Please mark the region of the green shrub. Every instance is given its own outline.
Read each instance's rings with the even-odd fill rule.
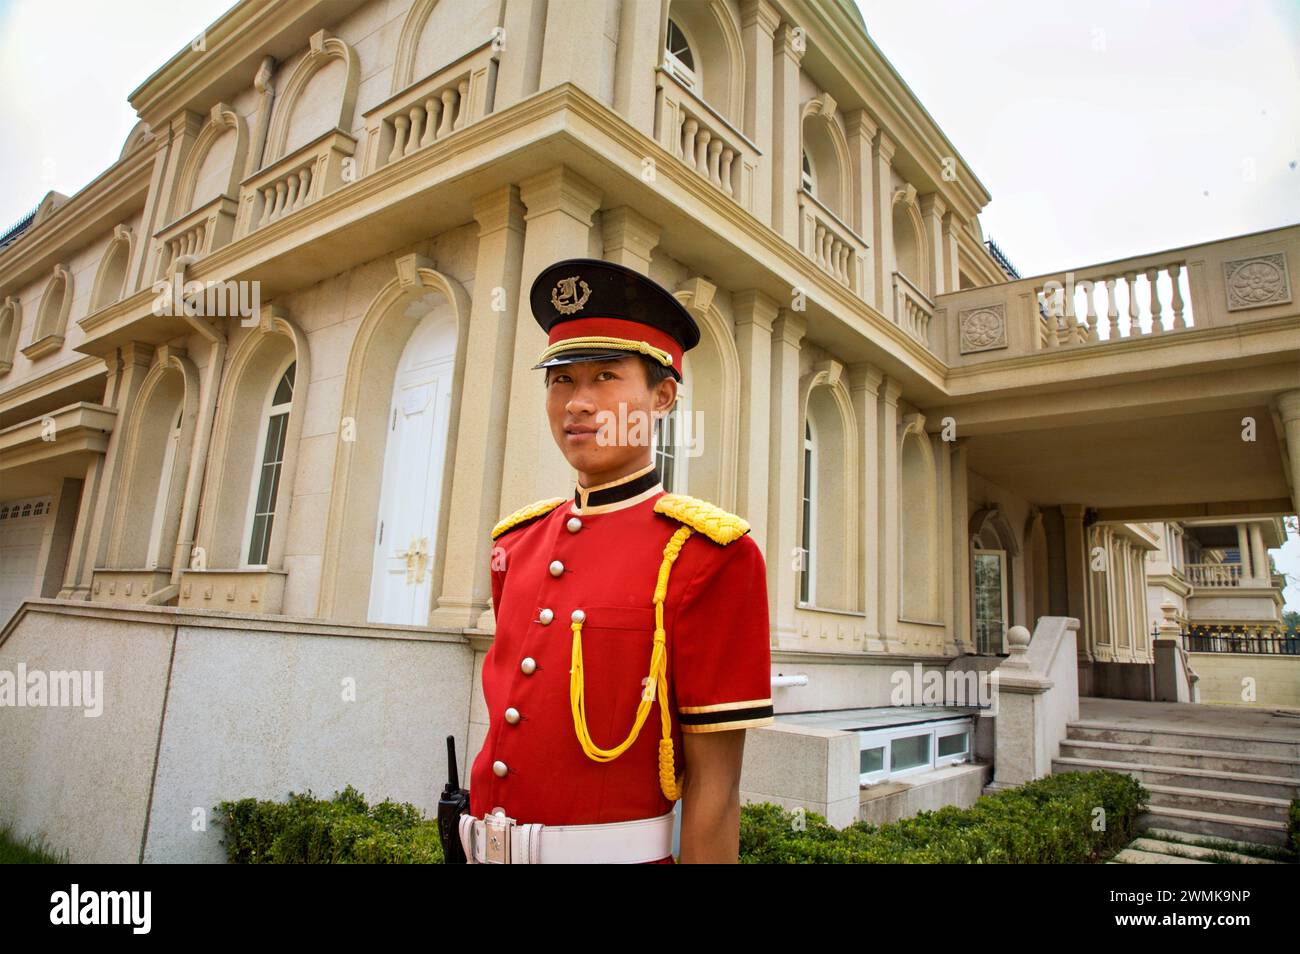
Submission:
[[[1136,837],[1137,819],[1146,802],[1146,791],[1128,774],[1101,771],[1055,775],[985,796],[968,809],[949,806],[881,827],[858,821],[841,831],[816,812],[792,812],[767,802],[742,805],[740,821],[740,862],[745,863],[1003,863],[1012,864],[1089,863],[1107,859]],[[387,800],[371,807],[351,785],[328,800],[292,793],[286,803],[246,799],[218,804],[217,820],[227,832],[223,841],[229,861],[236,863],[444,863],[435,820],[426,819],[414,805]],[[1289,838],[1294,846],[1300,829],[1300,800],[1292,802]],[[1104,826],[1098,820],[1098,808],[1104,812]]]
[[[313,798],[309,790],[306,794],[290,793],[287,803],[247,799],[217,804],[217,822],[226,830],[223,844],[230,863],[442,863],[443,857],[435,820],[425,819],[414,805],[387,800],[369,807],[363,796],[350,785],[329,800]]]
[[[767,803],[743,807],[740,836],[741,861],[747,863],[1090,863],[1106,859],[1133,839],[1146,794],[1137,781],[1127,774],[1103,771],[1055,775],[985,796],[968,809],[949,806],[879,827],[859,821],[840,831],[816,813],[794,813]],[[1093,824],[1099,808],[1104,810],[1104,824],[1099,829]]]

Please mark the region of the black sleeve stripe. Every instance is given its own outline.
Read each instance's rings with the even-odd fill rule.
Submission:
[[[680,725],[709,725],[724,724],[728,722],[744,721],[771,716],[775,713],[772,705],[767,705],[740,709],[726,710],[698,713],[679,713],[678,718]]]

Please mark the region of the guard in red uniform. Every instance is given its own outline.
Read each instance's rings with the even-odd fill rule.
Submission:
[[[605,448],[595,447],[603,421],[616,428],[611,395],[645,394],[647,357],[681,381],[682,354],[698,342],[700,333],[691,315],[668,291],[631,269],[599,260],[570,258],[543,271],[532,286],[530,305],[550,340],[537,366],[548,368],[547,398],[553,433],[580,476],[572,496],[543,499],[509,514],[493,529],[492,591],[497,633],[484,662],[482,681],[490,728],[470,772],[470,810],[460,818],[461,841],[470,863],[672,863],[673,806],[691,769],[684,757],[682,734],[733,731],[773,724],[765,563],[744,519],[700,499],[664,491],[649,437],[614,441],[607,431]],[[618,459],[618,476],[585,486],[582,474],[610,474],[593,463]]]

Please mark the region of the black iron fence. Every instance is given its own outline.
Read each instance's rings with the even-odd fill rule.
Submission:
[[[1195,626],[1182,632],[1184,648],[1189,652],[1254,654],[1265,655],[1300,655],[1300,635],[1293,631],[1289,632],[1278,627],[1222,626]]]

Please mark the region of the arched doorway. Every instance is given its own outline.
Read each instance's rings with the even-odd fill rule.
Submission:
[[[444,299],[422,318],[404,347],[396,369],[388,417],[378,520],[367,620],[374,622],[426,626],[431,606],[436,549],[440,544],[439,516],[449,427],[457,333],[456,315]]]

